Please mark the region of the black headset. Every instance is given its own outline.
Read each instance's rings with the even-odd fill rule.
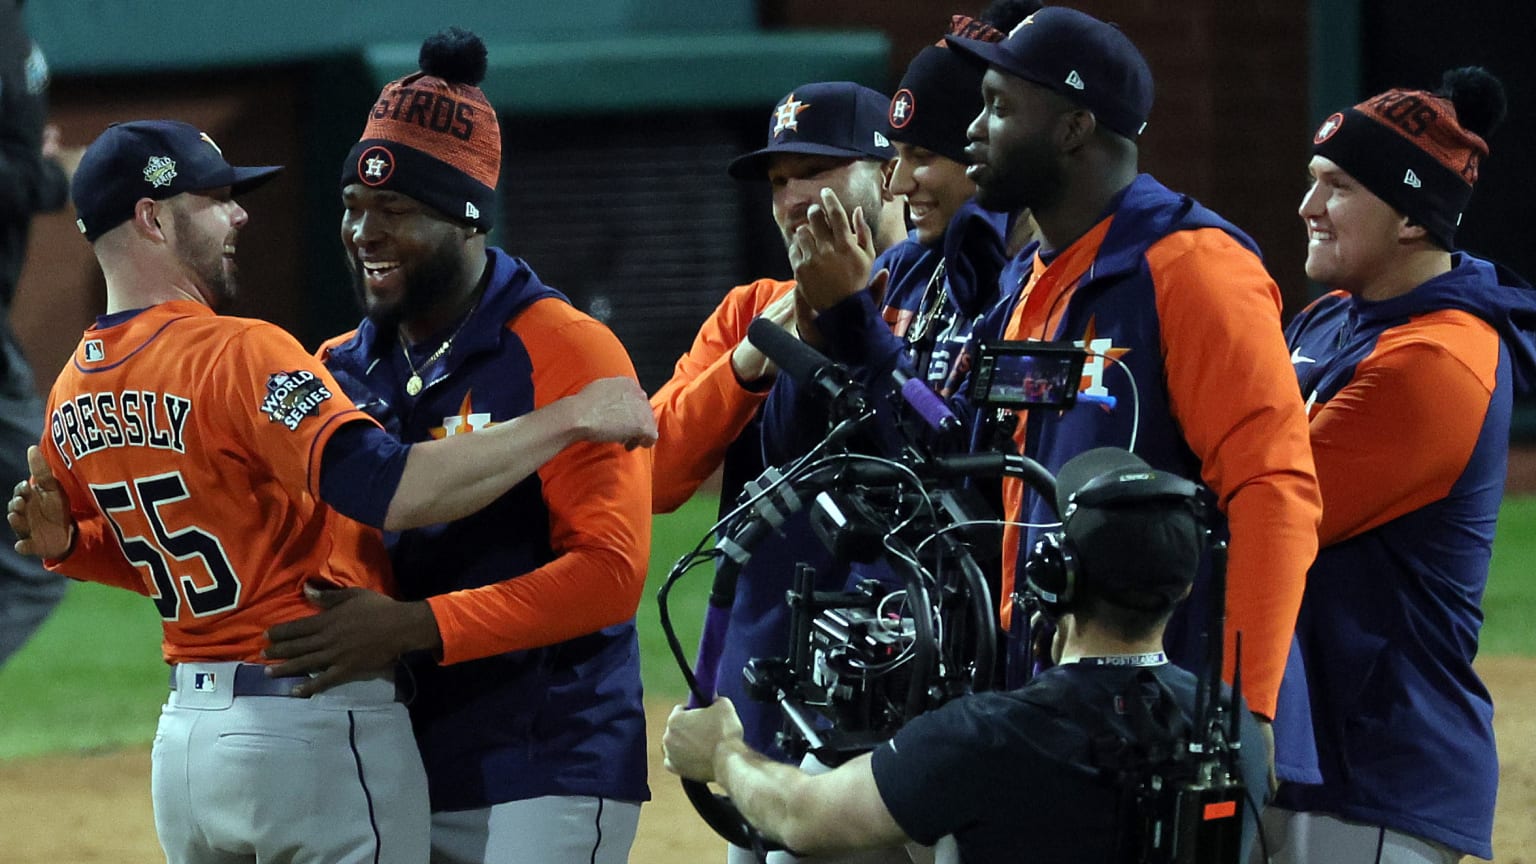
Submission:
[[[1171,473],[1121,468],[1109,471],[1091,479],[1068,498],[1060,529],[1042,534],[1027,557],[1023,569],[1026,588],[1049,616],[1058,616],[1069,607],[1084,576],[1079,554],[1065,532],[1073,517],[1082,508],[1104,509],[1148,504],[1183,505],[1194,517],[1198,528],[1207,544],[1210,527],[1207,505],[1198,484]]]

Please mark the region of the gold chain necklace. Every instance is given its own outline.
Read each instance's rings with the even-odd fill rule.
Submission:
[[[420,368],[423,372],[428,369],[451,349],[452,343],[468,323],[478,305],[478,297],[476,301],[454,332],[424,361]],[[399,336],[403,355],[411,372],[405,386],[406,393],[413,397],[422,391],[424,384],[420,373],[412,361],[403,331]]]
[[[914,344],[923,339],[927,334],[935,318],[947,304],[948,296],[948,284],[945,278],[945,261],[941,259],[930,278],[922,296],[914,323],[906,334],[907,342]],[[939,285],[939,293],[934,297],[933,288],[935,284]]]

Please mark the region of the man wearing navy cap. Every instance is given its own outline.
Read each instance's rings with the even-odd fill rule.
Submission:
[[[1028,212],[1002,213],[985,210],[975,201],[976,183],[967,175],[966,128],[982,108],[980,86],[985,69],[939,40],[913,57],[887,110],[887,133],[897,152],[888,183],[890,193],[905,197],[913,231],[907,240],[882,256],[881,267],[874,267],[874,250],[850,222],[844,202],[831,198],[813,207],[791,250],[791,260],[816,316],[815,327],[829,357],[853,369],[864,381],[884,381],[896,367],[947,397],[970,367],[962,358],[974,324],[1000,300],[1000,277],[1010,254],[1032,241],[1035,228]],[[765,410],[765,450],[771,463],[784,464],[818,444],[827,429],[828,404],[816,395],[801,392],[791,380],[776,381]],[[997,42],[1039,5],[1029,0],[991,6],[980,20],[954,14],[946,34]],[[877,411],[876,420],[889,442],[903,439],[895,424],[906,412],[905,404]],[[1002,294],[1018,286],[1014,283],[1001,286]],[[811,274],[829,274],[838,278],[813,278]]]
[[[691,348],[678,360],[673,377],[651,398],[660,431],[654,454],[653,509],[667,513],[684,503],[715,470],[724,467],[720,498],[722,513],[733,508],[739,490],[763,471],[760,410],[777,369],[745,337],[750,322],[760,315],[803,335],[811,313],[796,282],[762,279],[732,289],[700,328]],[[849,212],[858,211],[876,249],[883,250],[900,242],[905,234],[901,200],[884,191],[884,169],[895,154],[885,133],[888,97],[851,81],[804,84],[784,96],[768,116],[766,146],[733,160],[728,169],[733,178],[770,183],[774,219],[787,245],[826,189],[850,204]],[[744,698],[741,670],[752,657],[781,655],[788,643],[788,607],[783,600],[797,561],[811,559],[824,590],[842,589],[848,568],[835,568],[802,514],[784,524],[784,538],[760,545],[740,575],[730,618],[730,637],[718,664],[719,691],[740,701],[749,742],[778,759],[787,758],[773,741],[781,722],[777,706]],[[748,861],[743,849],[730,853]]]
[[[1250,238],[1219,215],[1137,171],[1137,139],[1146,125],[1153,98],[1152,74],[1141,54],[1120,29],[1070,8],[1048,7],[1027,18],[1000,43],[950,37],[948,43],[989,66],[982,83],[983,110],[967,130],[980,203],[992,209],[1030,208],[1040,228],[1040,248],[1031,254],[1017,301],[977,327],[978,339],[1069,341],[1088,350],[1082,392],[1115,398],[1114,406],[1031,412],[1016,422],[1012,446],[1053,470],[1083,450],[1105,445],[1128,447],[1158,469],[1201,479],[1216,493],[1231,539],[1227,658],[1233,633],[1243,632],[1243,681],[1254,712],[1273,718],[1307,568],[1316,551],[1320,503],[1303,410],[1280,328],[1280,295]],[[1040,529],[1023,534],[1013,525],[1054,522],[1048,502],[1029,499],[1021,482],[1009,478],[1004,483],[1005,518],[1013,521],[1004,533],[1003,622],[1011,627],[1008,679],[1016,684],[1029,668],[1025,621],[1013,612],[1017,565]],[[1192,667],[1198,662],[1203,578],[1187,613],[1170,624],[1168,642],[1173,661]]]
[[[753,419],[777,370],[745,337],[748,323],[761,314],[786,327],[810,314],[793,281],[762,279],[732,289],[701,327],[692,347],[678,362],[673,376],[652,398],[661,432],[654,454],[654,512],[670,512],[685,502],[727,457],[727,450]],[[895,153],[885,133],[886,96],[850,81],[804,84],[783,97],[768,116],[767,146],[734,159],[727,170],[737,180],[770,182],[774,220],[787,246],[825,187],[861,210],[880,250],[899,243],[905,233],[900,204],[885,193],[883,169]],[[751,478],[762,469],[760,457],[751,456],[757,467],[744,467],[737,484]],[[757,449],[756,436],[738,446],[744,455]]]
[[[1143,460],[1119,448],[1096,448],[1066,463],[1057,480],[1058,506],[1070,515],[1059,539],[1081,550],[1072,589],[1053,598],[1062,624],[1055,666],[1016,691],[969,694],[911,720],[889,743],[817,777],[766,759],[744,743],[733,703],[723,698],[705,709],[673,709],[663,740],[667,769],[684,777],[721,784],[755,828],[793,848],[812,853],[891,847],[954,835],[960,861],[975,864],[1027,861],[1118,862],[1133,860],[1135,820],[1121,808],[1121,788],[1112,776],[1099,777],[1094,752],[1107,741],[1129,747],[1171,742],[1179,719],[1195,716],[1195,676],[1166,662],[1161,644],[1165,622],[1190,588],[1202,552],[1202,519],[1196,484],[1151,469]],[[1239,773],[1250,788],[1263,789],[1264,767],[1257,725],[1244,715]],[[1138,700],[1155,716],[1165,711],[1171,725],[1139,728],[1131,719]]]
[[[74,179],[74,209],[106,278],[107,312],[87,331],[50,392],[42,442],[26,453],[33,478],[19,486],[7,513],[20,551],[71,577],[113,585],[151,597],[164,625],[163,651],[173,671],[152,757],[152,794],[158,835],[168,862],[275,860],[422,862],[428,858],[428,784],[405,706],[397,702],[391,667],[366,666],[347,678],[271,675],[265,630],[310,613],[305,594],[316,585],[386,591],[394,586],[380,533],[457,519],[478,510],[577,439],[617,441],[654,436],[654,421],[638,383],[611,378],[518,419],[475,435],[406,446],[353,405],[324,366],[287,333],[265,322],[215,314],[236,294],[235,251],[249,215],[233,197],[270,180],[279,167],[232,167],[208,135],[181,121],[139,121],[111,126],[86,150]],[[338,459],[371,478],[362,488],[339,488],[334,479]],[[310,689],[340,684],[310,699]]]

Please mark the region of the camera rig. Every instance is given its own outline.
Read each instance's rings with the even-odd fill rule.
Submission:
[[[737,577],[755,549],[795,512],[807,509],[813,530],[836,559],[858,565],[869,576],[841,591],[816,591],[813,570],[801,565],[787,598],[791,614],[790,635],[782,654],[755,658],[744,671],[749,694],[778,703],[785,724],[778,740],[795,757],[810,753],[831,766],[876,747],[914,716],[963,694],[991,688],[996,672],[998,637],[994,591],[977,560],[995,556],[1000,548],[999,524],[988,506],[964,482],[966,478],[1014,474],[1051,497],[1055,486],[1050,474],[1026,457],[994,453],[930,456],[922,446],[907,446],[895,459],[851,451],[847,442],[874,418],[862,388],[837,366],[768,322],[758,320],[748,334],[793,379],[823,391],[833,406],[830,432],[806,454],[783,468],[771,467],[745,487],[740,500],[673,569],[658,594],[663,631],[691,692],[693,706],[714,700],[716,664],[723,648]],[[690,666],[671,624],[666,598],[681,575],[705,562],[715,564],[715,576],[695,664]],[[768,848],[726,800],[703,785],[684,781],[685,789],[703,818],[727,840],[747,848]],[[953,427],[953,417],[925,385],[909,379],[900,390],[903,398],[940,432]]]
[[[750,696],[778,704],[785,722],[777,742],[796,759],[809,753],[831,767],[876,747],[916,715],[963,694],[989,689],[996,675],[997,630],[993,591],[978,561],[1000,548],[995,519],[977,494],[958,482],[970,474],[1002,474],[1009,461],[1001,457],[910,458],[901,462],[845,452],[819,460],[820,467],[805,472],[799,485],[814,533],[837,560],[852,563],[858,578],[842,591],[817,591],[813,570],[801,564],[786,598],[790,611],[789,640],[783,655],[753,658],[743,672]]]
[[[831,767],[877,747],[913,717],[959,696],[992,688],[999,635],[992,588],[979,563],[1000,550],[1000,524],[964,478],[1018,476],[1054,507],[1056,481],[1046,469],[1023,455],[995,453],[934,456],[913,441],[896,459],[849,451],[848,440],[875,417],[862,389],[844,370],[769,322],[757,320],[748,334],[795,381],[822,390],[833,405],[831,431],[807,453],[784,468],[771,467],[745,488],[739,501],[672,570],[658,594],[662,628],[691,692],[691,707],[707,705],[714,699],[716,663],[723,647],[737,578],[755,548],[797,511],[808,507],[812,528],[836,559],[866,565],[869,575],[842,591],[818,591],[813,569],[800,564],[786,599],[791,611],[790,640],[783,655],[753,658],[743,672],[751,696],[778,703],[785,723],[777,741],[795,758],[810,754]],[[1243,801],[1258,810],[1239,772],[1240,730],[1239,679],[1224,700],[1221,686],[1225,543],[1211,543],[1215,565],[1194,718],[1145,728],[1152,746],[1108,747],[1100,755],[1100,774],[1120,789],[1126,859],[1144,864],[1235,864],[1239,858]],[[683,574],[706,561],[717,565],[695,666],[691,668],[669,618],[668,593]],[[684,789],[702,818],[731,844],[763,852],[781,847],[763,839],[724,796],[713,794],[704,783],[684,780]],[[955,419],[926,386],[897,376],[900,396],[938,434],[953,430]]]

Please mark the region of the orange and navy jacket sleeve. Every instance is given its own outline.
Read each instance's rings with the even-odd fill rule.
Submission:
[[[736,376],[730,361],[732,352],[745,336],[750,323],[762,310],[793,287],[794,283],[764,279],[732,289],[700,328],[689,351],[678,360],[672,378],[650,398],[660,432],[653,450],[653,507],[657,513],[671,512],[685,502],[722,462],[727,448],[741,433],[768,394],[747,389]]]
[[[1253,711],[1273,717],[1308,570],[1316,554],[1321,504],[1304,411],[1280,326],[1280,292],[1257,258],[1217,227],[1173,233],[1149,248],[1146,258],[1153,280],[1162,338],[1170,406],[1189,446],[1202,465],[1202,481],[1216,493],[1230,530],[1227,602],[1226,676],[1233,668],[1233,633],[1243,632],[1243,689]]]
[[[548,517],[552,560],[537,569],[489,585],[428,597],[442,637],[442,662],[448,664],[565,641],[632,619],[637,610],[648,566],[651,510],[650,456],[643,450],[626,451],[622,445],[584,442],[569,446],[537,472]],[[524,344],[532,362],[535,409],[576,393],[597,377],[636,376],[629,358],[619,341],[607,328],[556,298],[534,302],[509,325]]]
[[[1352,380],[1324,403],[1312,406],[1311,437],[1319,483],[1326,503],[1320,530],[1320,546],[1329,546],[1372,529],[1445,497],[1466,468],[1486,417],[1499,360],[1499,337],[1487,323],[1465,312],[1443,310],[1416,318],[1412,326],[1385,330],[1371,353],[1357,365]]]

